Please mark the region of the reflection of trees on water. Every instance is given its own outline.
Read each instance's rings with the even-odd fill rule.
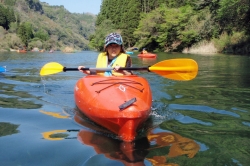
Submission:
[[[179,133],[184,136],[195,140],[203,143],[206,149],[201,148],[200,152],[193,159],[192,163],[186,165],[191,165],[196,162],[199,163],[203,162],[208,165],[248,165],[247,161],[250,161],[249,158],[250,153],[249,148],[250,144],[249,140],[250,134],[250,130],[248,126],[242,124],[242,118],[246,120],[247,116],[239,118],[228,115],[224,115],[213,113],[205,113],[192,111],[188,111],[178,111],[184,115],[188,115],[192,117],[197,119],[201,119],[205,122],[209,122],[213,124],[208,126],[196,123],[186,124],[181,123],[176,120],[172,120],[162,123],[161,126],[162,129],[170,130],[176,133]],[[181,157],[168,159],[168,161],[175,163],[189,163],[188,159]]]
[[[182,115],[201,120],[207,123],[192,123],[184,124],[176,120],[168,120],[160,124],[162,130],[158,131],[160,129],[151,130],[145,126],[148,132],[145,137],[141,137],[138,141],[134,141],[133,144],[125,144],[125,148],[123,148],[124,143],[108,135],[102,134],[103,129],[83,119],[78,119],[78,122],[87,130],[73,130],[74,136],[72,136],[72,130],[61,133],[54,134],[54,138],[60,137],[65,139],[76,138],[83,144],[92,146],[98,154],[103,154],[108,158],[112,158],[112,160],[122,160],[121,162],[125,163],[142,162],[143,159],[149,161],[154,165],[197,165],[194,163],[203,163],[209,165],[233,165],[237,164],[248,165],[250,151],[249,150],[250,141],[249,143],[250,131],[249,126],[243,124],[242,122],[247,121],[248,113],[246,112],[238,112],[239,116],[235,116],[223,114],[203,112],[199,112],[190,110],[186,111],[182,111],[178,110]]]
[[[224,114],[187,110],[174,110],[184,116],[188,116],[207,123],[192,123],[184,124],[176,120],[167,120],[160,124],[161,132],[154,132],[150,130],[153,124],[149,123],[149,127],[144,126],[144,129],[149,132],[146,139],[148,143],[141,141],[137,141],[133,146],[128,146],[131,150],[130,152],[120,148],[123,143],[108,134],[101,134],[107,131],[84,119],[80,115],[74,117],[77,123],[83,126],[86,130],[66,130],[63,132],[58,131],[57,133],[46,135],[51,138],[55,138],[59,140],[66,139],[77,139],[84,144],[91,146],[101,154],[105,153],[106,157],[111,156],[116,160],[126,160],[122,162],[126,162],[137,161],[137,152],[134,148],[139,146],[143,153],[139,154],[140,162],[143,155],[144,155],[144,161],[147,160],[155,165],[159,164],[166,165],[195,165],[194,163],[202,163],[210,165],[217,165],[221,162],[221,165],[235,165],[236,163],[244,165],[249,165],[245,162],[249,160],[249,143],[250,131],[249,126],[242,124],[247,121],[249,113],[244,111],[237,111],[238,116]],[[57,118],[62,117],[51,113],[46,113],[46,114]],[[116,152],[121,154],[122,158],[116,158],[115,156]],[[139,134],[144,141],[143,134]],[[89,132],[90,128],[93,132]],[[163,132],[165,131],[173,131],[171,132]],[[68,118],[67,116],[62,118]],[[123,157],[133,155],[129,157]]]
[[[28,99],[32,99],[35,97],[26,91],[18,91],[15,89],[19,86],[18,85],[10,84],[0,83],[1,95],[3,96],[0,96],[0,106],[4,108],[20,108],[31,109],[40,108],[41,106],[41,104],[37,104],[30,100]],[[29,84],[28,86],[30,86]],[[9,97],[6,97],[7,96]]]
[[[17,125],[9,123],[4,122],[0,122],[0,137],[1,137],[9,135],[15,134],[19,132],[17,129],[19,126],[20,125]]]

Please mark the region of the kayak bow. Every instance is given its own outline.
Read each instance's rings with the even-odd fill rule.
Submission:
[[[151,112],[152,96],[151,92],[150,87],[146,79],[135,75],[129,76],[115,77],[113,76],[109,77],[93,75],[90,75],[80,79],[76,84],[75,88],[74,93],[76,104],[80,111],[93,121],[98,124],[117,134],[120,139],[126,142],[132,142],[136,137],[136,132],[140,127],[148,118]]]

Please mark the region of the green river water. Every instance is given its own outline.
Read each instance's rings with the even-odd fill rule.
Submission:
[[[250,162],[250,63],[250,57],[234,55],[214,54],[201,55],[197,54],[163,53],[158,53],[156,59],[146,59],[138,58],[136,53],[131,55],[134,67],[149,66],[163,60],[177,58],[192,58],[199,64],[199,72],[195,79],[188,81],[175,81],[164,78],[154,73],[143,71],[135,71],[134,73],[146,78],[150,84],[153,95],[152,115],[140,132],[137,140],[129,144],[119,141],[114,135],[94,124],[78,113],[74,102],[73,91],[76,81],[84,75],[77,71],[70,71],[44,77],[40,77],[39,73],[42,66],[49,62],[57,62],[67,67],[75,67],[82,65],[89,67],[94,67],[98,52],[87,51],[70,54],[60,52],[48,53],[34,53],[30,52],[26,54],[10,53],[0,53],[0,66],[6,66],[7,71],[0,74],[0,166],[54,166],[125,165],[149,166],[153,165],[180,166],[227,166],[232,165],[247,166]]]

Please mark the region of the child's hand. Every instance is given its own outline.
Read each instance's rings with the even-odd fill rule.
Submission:
[[[82,70],[80,69],[85,68],[85,66],[78,66],[78,70],[81,72],[86,74],[90,74],[90,71],[88,70]]]

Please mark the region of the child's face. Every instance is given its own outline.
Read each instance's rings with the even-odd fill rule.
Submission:
[[[118,55],[121,51],[121,46],[117,44],[109,44],[107,47],[108,54],[112,57],[114,57]]]

